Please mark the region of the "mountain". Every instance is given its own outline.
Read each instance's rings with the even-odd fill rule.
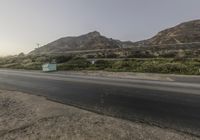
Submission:
[[[139,46],[144,46],[149,47],[155,45],[161,48],[165,45],[168,44],[178,44],[185,43],[200,42],[200,20],[192,20],[194,21],[185,22],[180,24],[176,26],[162,31],[153,37],[149,39],[140,41],[134,43],[130,41],[123,42],[119,40],[114,40],[114,39],[103,36],[98,32],[97,31],[91,32],[87,34],[75,37],[67,37],[59,39],[42,47],[38,48],[28,54],[48,54],[61,53],[65,53],[71,51],[91,50],[102,49],[108,49],[123,48]],[[168,45],[172,47],[176,45]]]
[[[117,48],[128,47],[132,45],[132,42],[124,42],[124,43],[118,40],[111,39],[101,35],[99,32],[95,31],[87,34],[75,37],[67,37],[59,39],[42,47],[38,48],[31,52],[29,53],[32,54],[47,54],[60,53],[64,53],[70,51],[91,50],[100,49],[110,49]]]
[[[180,24],[176,26],[162,31],[157,34],[157,35],[150,39],[145,41],[145,44],[155,45],[170,44],[176,44],[187,43],[196,42],[200,42],[200,20],[192,20],[194,21],[185,22]]]

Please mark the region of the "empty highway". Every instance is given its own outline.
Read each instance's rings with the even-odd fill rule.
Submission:
[[[26,71],[6,70],[2,69],[0,72],[0,89],[7,90],[15,90],[31,94],[43,96],[49,99],[95,112],[128,120],[144,123],[178,131],[185,132],[193,135],[200,136],[200,77],[191,78],[187,77],[181,78],[174,78],[176,81],[166,81],[144,80],[120,78],[112,78],[97,76],[70,75],[59,73],[44,73],[35,71]]]

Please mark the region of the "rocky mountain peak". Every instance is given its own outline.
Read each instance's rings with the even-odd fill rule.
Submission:
[[[118,48],[121,46],[121,42],[117,40],[111,39],[101,35],[98,31],[94,31],[80,36],[70,37],[65,37],[52,42],[35,50],[29,53],[32,54],[49,54],[64,53],[69,51],[86,50],[105,49],[111,49]]]
[[[88,33],[87,36],[93,37],[97,37],[101,36],[100,32],[96,31],[95,31]]]

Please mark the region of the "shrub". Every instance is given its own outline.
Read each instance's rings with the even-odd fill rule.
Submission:
[[[130,62],[128,61],[115,61],[112,65],[112,69],[114,69],[117,70],[115,69],[120,70],[130,70],[131,68]]]
[[[24,69],[31,70],[41,70],[42,68],[42,63],[38,62],[31,62],[33,63],[28,63],[24,65],[23,66]]]
[[[68,63],[59,64],[58,66],[58,70],[80,70],[85,69],[90,66],[90,62],[85,59],[79,59],[75,58],[77,59],[73,59],[67,62]]]

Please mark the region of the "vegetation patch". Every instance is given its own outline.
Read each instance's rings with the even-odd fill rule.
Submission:
[[[22,69],[33,70],[41,70],[41,67],[44,63],[53,61],[54,59],[58,64],[58,70],[103,70],[117,72],[133,72],[154,73],[177,74],[196,75],[200,75],[200,59],[198,58],[184,58],[180,57],[170,58],[149,58],[117,59],[99,59],[93,64],[86,58],[69,55],[67,56],[57,56],[49,55],[51,56],[46,55],[38,56],[32,56],[18,55],[20,56],[16,56],[0,58],[0,68]]]

